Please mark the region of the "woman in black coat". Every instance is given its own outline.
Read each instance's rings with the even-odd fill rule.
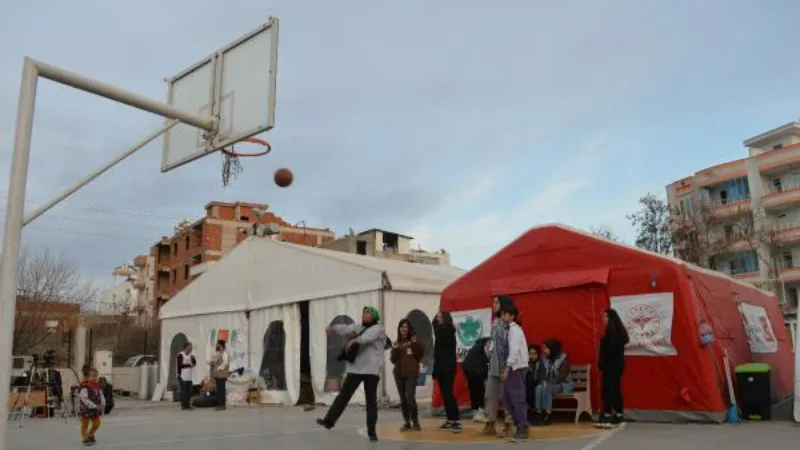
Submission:
[[[467,353],[462,362],[461,367],[466,377],[470,396],[471,408],[473,412],[473,420],[477,422],[485,422],[486,418],[484,413],[485,401],[485,386],[488,375],[489,365],[489,357],[486,347],[490,338],[484,337],[477,340]]]
[[[456,372],[457,352],[456,331],[451,314],[446,311],[441,311],[435,317],[432,324],[435,338],[434,349],[434,365],[432,376],[438,383],[443,399],[447,420],[439,429],[458,433],[462,431],[459,414],[459,408],[454,393],[454,383]]]
[[[623,419],[623,401],[621,383],[624,370],[624,355],[625,347],[629,342],[629,336],[617,312],[610,308],[603,312],[603,319],[605,326],[605,332],[600,342],[598,360],[599,369],[602,373],[602,396],[603,412],[598,425],[603,426],[611,426],[621,423]]]

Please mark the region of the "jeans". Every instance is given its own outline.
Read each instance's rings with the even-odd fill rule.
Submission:
[[[191,407],[190,403],[193,386],[193,382],[190,380],[181,380],[180,387],[180,393],[181,407],[184,409],[188,409]]]
[[[607,371],[602,373],[602,395],[603,413],[607,415],[614,413],[623,414],[623,400],[621,387],[622,375],[622,371],[617,370],[615,371]]]
[[[217,408],[225,408],[227,400],[227,393],[226,388],[227,378],[215,378],[215,395],[217,402]]]
[[[498,376],[489,375],[487,380],[485,389],[486,393],[485,408],[486,417],[488,421],[493,422],[497,420],[498,414],[498,407],[502,399],[502,382],[500,377]]]
[[[543,410],[551,410],[554,396],[561,393],[570,393],[573,389],[573,384],[570,382],[562,383],[558,384],[549,382],[543,382],[536,387],[535,392],[536,398],[535,396],[536,409]]]
[[[437,374],[437,379],[443,400],[447,419],[449,421],[460,421],[459,408],[453,391],[454,385],[455,372],[449,373]]]
[[[396,383],[401,402],[401,408],[403,417],[405,423],[418,422],[419,418],[418,413],[418,406],[416,400],[416,390],[418,377],[403,377],[395,376]]]
[[[356,390],[363,381],[366,401],[366,411],[367,431],[370,436],[376,436],[376,426],[378,417],[377,402],[377,391],[380,377],[377,375],[369,375],[348,373],[338,394],[323,420],[327,424],[332,428],[336,423],[345,409]]]
[[[465,372],[467,379],[470,398],[471,408],[474,411],[484,408],[485,404],[486,382],[486,377],[478,375],[470,374]]]
[[[506,381],[503,386],[503,402],[507,413],[512,417],[515,424],[519,429],[524,429],[528,427],[526,397],[526,389],[525,384],[526,382],[527,368],[510,370]]]

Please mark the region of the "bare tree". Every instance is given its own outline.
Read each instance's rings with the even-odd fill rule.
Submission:
[[[672,255],[673,251],[673,239],[670,216],[670,209],[668,203],[650,192],[639,199],[640,210],[627,216],[637,231],[637,236],[635,242],[636,246],[647,250],[666,255]]]
[[[15,355],[23,355],[36,351],[38,347],[47,343],[48,338],[73,326],[83,306],[93,301],[95,297],[95,289],[80,276],[77,266],[72,262],[60,256],[54,255],[48,251],[33,253],[23,248],[20,257],[17,278],[18,293],[13,346]],[[49,327],[53,323],[55,328]]]
[[[599,224],[589,228],[589,232],[594,235],[608,240],[614,242],[621,242],[621,241],[614,231],[607,225],[603,224]]]
[[[714,206],[708,202],[693,202],[690,210],[673,209],[670,222],[674,254],[678,258],[701,267],[714,269],[713,258],[736,240],[747,234],[747,228],[738,225],[733,227],[732,232],[727,233],[724,226],[725,219],[714,212]]]

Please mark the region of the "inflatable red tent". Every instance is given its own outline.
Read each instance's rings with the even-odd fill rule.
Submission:
[[[478,330],[485,335],[489,332],[490,306],[494,295],[511,295],[520,311],[520,318],[529,342],[541,342],[548,338],[560,339],[573,364],[592,364],[592,410],[600,410],[600,375],[596,369],[597,347],[603,332],[601,312],[610,306],[618,310],[633,340],[626,351],[626,371],[623,382],[626,414],[638,421],[723,421],[728,403],[723,360],[724,350],[728,352],[732,366],[748,362],[766,362],[772,366],[774,399],[791,396],[794,374],[791,346],[775,296],[722,274],[699,268],[678,260],[613,242],[561,225],[548,225],[533,228],[447,287],[442,294],[440,309],[453,312],[458,326],[467,321],[472,334],[459,332],[459,345],[466,348]],[[469,398],[463,374],[459,374],[455,385],[460,404],[468,404]],[[703,330],[714,333],[715,341],[704,346],[700,338]],[[434,391],[434,408],[441,405],[440,394]]]

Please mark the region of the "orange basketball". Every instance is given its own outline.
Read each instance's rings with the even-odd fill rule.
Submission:
[[[280,187],[288,187],[293,181],[293,174],[289,169],[285,168],[281,168],[275,171],[274,180],[276,184]]]

